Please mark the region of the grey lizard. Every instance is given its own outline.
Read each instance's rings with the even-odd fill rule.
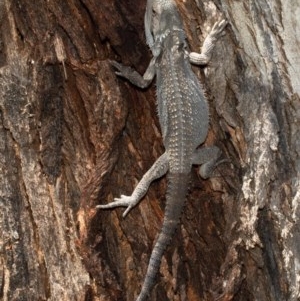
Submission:
[[[127,207],[123,214],[124,218],[133,207],[137,205],[146,193],[152,181],[162,176],[168,172],[168,186],[166,196],[166,203],[165,214],[161,231],[153,249],[143,285],[137,301],[143,301],[147,299],[155,282],[155,277],[159,269],[163,253],[170,241],[180,220],[181,213],[185,202],[192,165],[201,165],[199,172],[202,178],[208,178],[215,166],[220,155],[220,150],[215,146],[203,148],[196,148],[204,142],[208,133],[209,123],[209,110],[202,87],[191,68],[191,63],[198,65],[204,65],[208,63],[217,40],[227,23],[224,19],[214,24],[210,33],[205,39],[201,53],[188,52],[185,33],[181,19],[174,0],[148,0],[145,15],[145,30],[147,42],[152,52],[153,57],[143,77],[130,67],[124,66],[114,61],[112,65],[118,70],[116,74],[127,79],[133,84],[141,88],[148,87],[156,75],[158,115],[162,133],[165,151],[145,174],[134,190],[131,196],[122,195],[113,202],[106,205],[98,205],[97,208],[106,209],[120,206]]]

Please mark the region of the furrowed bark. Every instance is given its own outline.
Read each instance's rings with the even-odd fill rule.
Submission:
[[[163,151],[155,104],[155,86],[143,91],[116,77],[109,63],[113,59],[132,66],[142,74],[151,58],[144,36],[144,21],[145,1],[97,1],[91,0],[57,1],[6,0],[0,3],[0,234],[0,300],[133,300],[142,284],[153,245],[163,220],[166,188],[166,178],[153,183],[143,202],[122,220],[122,208],[115,211],[95,211],[96,204],[109,202],[122,194],[129,194],[142,176]],[[211,62],[206,69],[194,69],[206,89],[211,113],[211,127],[206,144],[219,146],[230,163],[218,166],[213,178],[202,181],[193,169],[187,204],[174,239],[164,254],[157,283],[153,290],[152,300],[273,300],[297,301],[300,297],[299,262],[299,130],[300,103],[299,46],[300,39],[299,4],[289,1],[192,1],[176,1],[184,21],[191,50],[197,52],[205,37],[218,17],[225,16],[229,23],[224,36],[216,46]]]

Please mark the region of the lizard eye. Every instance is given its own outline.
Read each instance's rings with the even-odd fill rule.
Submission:
[[[153,17],[157,16],[158,12],[157,11],[155,8],[152,8],[152,15]]]

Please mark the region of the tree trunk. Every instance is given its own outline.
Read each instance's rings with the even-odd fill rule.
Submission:
[[[134,67],[143,74],[152,56],[145,43],[143,18],[146,0],[125,1],[115,0],[72,0],[64,1],[0,0],[0,165],[1,171],[0,198],[0,298],[5,301],[24,300],[112,300],[133,301],[141,287],[153,245],[161,226],[164,210],[166,182],[164,178],[152,184],[144,200],[123,220],[121,208],[111,211],[95,211],[95,205],[109,202],[123,194],[130,194],[137,183],[159,155],[164,152],[155,104],[155,84],[146,90],[140,90],[115,75],[108,61],[113,59]],[[216,19],[225,16],[229,22],[224,35],[218,42],[208,68],[193,68],[206,89],[211,112],[211,126],[206,144],[219,146],[228,162],[218,166],[212,178],[204,181],[197,176],[197,168],[193,169],[187,202],[177,234],[165,254],[151,300],[228,301],[254,301],[300,300],[300,232],[299,228],[300,202],[300,132],[300,53],[300,1],[238,1],[222,0],[216,1],[176,0],[185,25],[190,48],[197,52]]]

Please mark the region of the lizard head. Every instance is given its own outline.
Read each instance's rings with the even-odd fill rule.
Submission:
[[[147,0],[146,12],[144,21],[145,23],[145,30],[147,43],[151,49],[157,41],[159,43],[166,35],[175,30],[182,30],[182,23],[174,0]]]

